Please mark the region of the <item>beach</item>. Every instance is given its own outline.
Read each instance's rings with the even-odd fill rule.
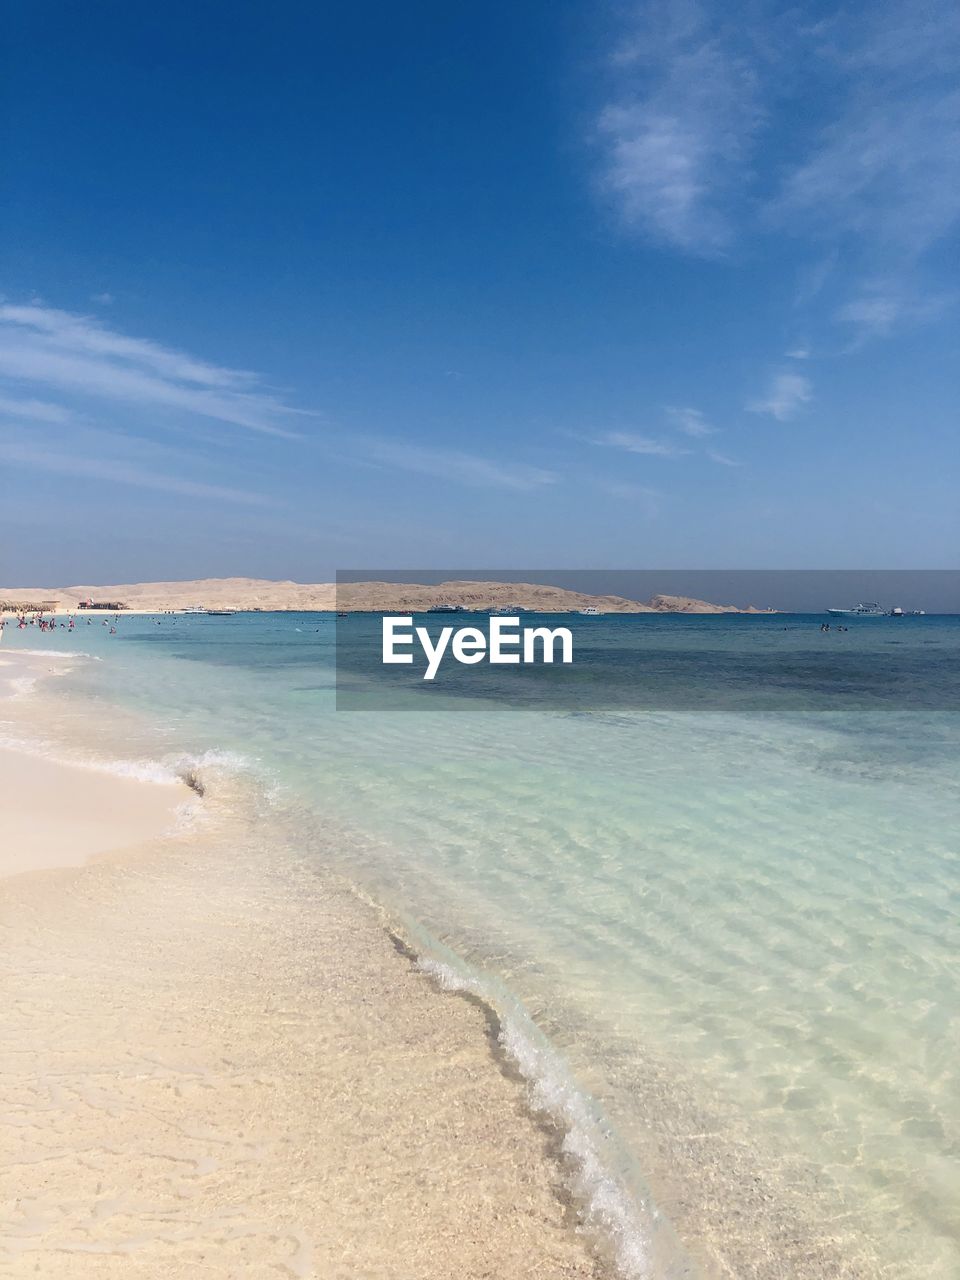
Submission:
[[[405,710],[337,711],[337,621],[327,614],[250,615],[121,619],[111,627],[8,631],[0,658],[0,759],[9,829],[48,867],[0,881],[6,957],[3,1121],[15,1144],[4,1173],[0,1275],[230,1275],[383,1276],[612,1277],[635,1280],[942,1280],[959,1262],[955,855],[959,623],[952,617],[873,621],[825,635],[816,616],[642,616],[587,619],[602,675],[587,699],[518,709],[485,684]]]
[[[82,866],[88,859],[156,839],[176,821],[177,796],[167,789],[129,780],[93,775],[88,771],[24,755],[12,750],[0,749],[0,806],[4,815],[3,845],[0,854],[0,875],[7,876],[66,866]]]
[[[561,1183],[560,1134],[529,1106],[523,1084],[498,1046],[496,1019],[479,1002],[444,992],[413,961],[375,912],[334,878],[271,856],[257,833],[258,815],[232,797],[115,776],[6,750],[0,760],[5,828],[0,901],[4,962],[1,1064],[0,1275],[12,1277],[230,1277],[274,1274],[307,1277],[593,1277],[601,1274]],[[0,680],[40,679],[51,662],[7,652]],[[20,695],[4,705],[4,717],[38,730]]]
[[[960,465],[952,272],[960,215],[960,5],[943,0],[787,6],[748,3],[278,4],[17,4],[4,29],[5,180],[0,372],[0,1280],[960,1280]]]

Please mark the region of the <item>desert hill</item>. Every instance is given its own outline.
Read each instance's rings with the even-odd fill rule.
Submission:
[[[746,609],[678,596],[658,594],[645,603],[613,595],[591,595],[549,585],[459,580],[434,585],[376,582],[306,584],[249,578],[227,578],[127,584],[0,588],[0,607],[26,603],[55,603],[60,612],[77,610],[81,600],[121,602],[130,610],[147,612],[177,610],[195,606],[214,609],[281,611],[334,611],[417,612],[441,603],[482,610],[515,606],[542,612],[567,612],[593,606],[603,613],[684,613],[691,614],[768,612],[751,606]]]

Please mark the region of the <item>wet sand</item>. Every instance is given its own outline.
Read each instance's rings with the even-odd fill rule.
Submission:
[[[83,865],[89,858],[158,837],[176,824],[179,806],[188,798],[187,788],[157,785],[105,775],[0,748],[0,813],[4,814],[0,839],[0,877],[55,867]]]
[[[100,855],[84,865],[0,879],[0,1008],[0,1276],[78,1278],[289,1276],[330,1280],[443,1280],[487,1277],[580,1280],[601,1275],[562,1191],[559,1138],[529,1110],[523,1085],[501,1061],[487,1011],[460,996],[443,992],[397,947],[375,913],[336,881],[289,857],[250,800],[213,787],[194,826],[160,836],[156,793],[179,791],[1,753],[0,768],[20,831],[33,829],[35,866]],[[70,836],[69,813],[87,788],[106,841]],[[112,826],[110,815],[133,794],[145,818],[141,828]]]

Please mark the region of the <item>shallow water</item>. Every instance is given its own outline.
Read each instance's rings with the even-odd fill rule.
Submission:
[[[960,618],[852,622],[848,632],[821,635],[817,618],[647,617],[592,620],[591,642],[604,676],[574,705],[507,707],[493,696],[469,696],[442,710],[334,711],[334,621],[306,614],[122,620],[117,637],[96,624],[49,638],[51,647],[84,649],[106,661],[78,665],[68,677],[93,750],[106,758],[121,736],[115,715],[90,723],[89,698],[127,705],[153,722],[143,753],[234,752],[270,781],[287,814],[300,822],[301,853],[339,866],[399,915],[425,948],[515,1013],[529,1061],[554,1103],[598,1120],[607,1181],[592,1170],[595,1211],[620,1238],[623,1268],[659,1277],[678,1267],[673,1230],[703,1270],[748,1275],[945,1277],[960,1274],[960,1049],[958,836],[960,829]],[[48,636],[8,633],[6,644],[43,648]],[[640,1207],[634,1223],[615,1196],[626,1187]]]

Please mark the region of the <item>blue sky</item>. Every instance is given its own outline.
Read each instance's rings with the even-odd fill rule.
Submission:
[[[13,585],[237,574],[319,580],[346,566],[951,567],[958,548],[957,232],[960,213],[960,13],[947,1],[853,5],[525,3],[521,5],[238,3],[79,6],[38,0],[10,18],[1,95],[7,193],[0,221],[0,580]]]

